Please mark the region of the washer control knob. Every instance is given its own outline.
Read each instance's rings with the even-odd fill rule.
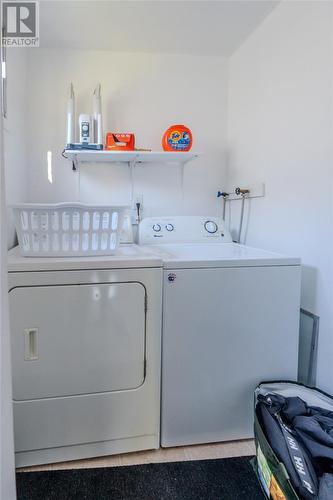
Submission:
[[[174,226],[171,224],[167,224],[165,227],[168,232],[169,230],[169,232],[174,230]]]
[[[161,230],[161,225],[159,224],[154,224],[152,227],[153,231],[156,232],[160,232]]]
[[[206,221],[204,225],[205,230],[209,233],[212,234],[216,233],[218,231],[218,227],[216,223],[212,221]]]

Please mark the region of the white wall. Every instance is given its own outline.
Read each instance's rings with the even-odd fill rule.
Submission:
[[[27,53],[27,49],[22,49],[8,48],[7,53],[7,119],[4,120],[4,143],[6,186],[6,193],[7,205],[23,202],[27,201],[28,189],[28,175],[26,153],[27,139],[26,120],[27,90],[26,85]],[[15,230],[12,215],[12,211],[9,207],[8,212],[8,249],[15,245]]]
[[[161,139],[164,131],[173,123],[184,123],[191,127],[194,137],[194,150],[204,152],[202,158],[185,166],[184,183],[184,198],[181,189],[181,171],[178,166],[166,165],[147,165],[137,166],[134,173],[134,191],[143,195],[144,215],[215,212],[217,206],[216,193],[225,180],[226,114],[226,64],[224,60],[215,57],[114,53],[106,51],[79,51],[40,49],[30,51],[28,70],[28,138],[29,198],[32,202],[79,200],[79,176],[71,171],[71,164],[60,156],[65,140],[66,96],[70,81],[73,81],[77,99],[77,116],[82,112],[91,112],[91,96],[96,83],[101,81],[105,131],[135,132],[137,146],[161,150]],[[124,165],[99,165],[81,168],[80,185],[81,201],[108,203],[129,203],[131,188],[129,169]],[[53,184],[48,183],[46,156],[48,150],[53,152]]]
[[[318,381],[320,386],[332,392],[332,368],[333,346],[332,323],[332,172],[332,117],[333,3],[318,2],[285,2],[278,6],[229,61],[229,145],[228,178],[230,185],[266,182],[266,198],[251,200],[246,243],[252,245],[301,256],[303,264],[302,306],[320,315],[320,331]],[[233,202],[233,227],[237,226],[237,202]]]
[[[195,140],[193,149],[204,152],[202,158],[191,163],[185,169],[183,197],[180,187],[180,168],[169,165],[152,165],[138,166],[135,171],[135,193],[143,193],[144,215],[174,213],[187,214],[216,212],[216,190],[227,185],[266,183],[266,198],[251,201],[249,223],[245,232],[248,244],[301,256],[303,261],[302,305],[321,316],[319,364],[319,381],[325,389],[331,376],[328,360],[333,353],[331,305],[332,287],[332,177],[331,139],[332,135],[332,4],[328,2],[299,2],[282,2],[227,62],[220,58],[177,55],[113,53],[106,51],[31,49],[28,54],[26,139],[28,144],[26,159],[28,182],[28,199],[35,202],[77,200],[106,203],[128,203],[130,199],[129,171],[125,166],[98,165],[82,168],[80,177],[72,172],[70,165],[60,154],[65,142],[66,95],[69,83],[73,81],[77,97],[77,112],[90,111],[92,90],[98,81],[102,83],[105,130],[136,132],[137,146],[159,149],[162,133],[172,123],[183,122],[192,128]],[[53,183],[48,182],[46,156],[49,150],[53,155]],[[229,119],[228,173],[226,167],[227,106]],[[232,203],[232,226],[236,228],[237,202]],[[12,176],[12,190],[24,183],[15,183],[16,176]]]
[[[0,452],[0,498],[6,500],[15,500],[16,496],[15,485],[14,449],[13,428],[12,393],[11,372],[10,339],[8,320],[8,291],[7,268],[7,246],[8,242],[7,231],[6,186],[5,180],[4,149],[4,124],[1,116],[0,123],[0,272],[1,276],[0,291],[0,439],[1,443]],[[3,66],[1,65],[0,69],[1,79],[3,74]],[[1,95],[1,109],[3,105]]]

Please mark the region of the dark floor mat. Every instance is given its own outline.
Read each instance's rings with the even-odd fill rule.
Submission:
[[[250,463],[250,456],[224,459],[148,464],[142,465],[105,468],[60,470],[54,471],[17,473],[17,500],[147,500],[197,500],[201,499],[206,500],[216,499],[223,500],[260,500],[264,498]]]

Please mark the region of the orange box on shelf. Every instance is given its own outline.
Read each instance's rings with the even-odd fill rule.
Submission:
[[[108,132],[106,135],[106,141],[105,148],[106,150],[127,151],[133,151],[135,146],[135,135],[131,133],[114,133]]]

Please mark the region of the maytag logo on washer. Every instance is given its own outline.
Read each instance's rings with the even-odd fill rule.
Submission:
[[[25,0],[27,1],[2,1],[1,4],[3,24],[2,39],[2,45],[8,47],[39,47],[39,1]]]
[[[170,282],[174,282],[176,278],[176,274],[172,273],[169,273],[168,276],[168,281]]]

